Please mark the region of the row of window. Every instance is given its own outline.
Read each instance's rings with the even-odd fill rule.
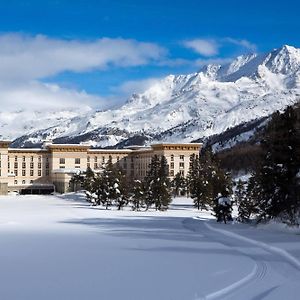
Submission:
[[[23,180],[21,181],[22,185],[25,185],[27,183],[25,182],[27,181]],[[14,180],[14,184],[17,185],[18,185],[19,181],[18,183],[18,180]],[[31,180],[30,179],[29,184],[33,184],[33,180]]]
[[[98,162],[98,157],[100,160],[100,157],[95,156],[93,159],[94,159],[94,162]],[[103,164],[106,160],[106,157],[104,156],[102,156],[102,159],[101,157]],[[89,155],[87,158],[87,162],[90,162],[91,161],[91,157]],[[120,158],[118,155],[116,158],[117,162],[118,160],[119,162]],[[112,157],[113,156],[109,155],[108,159],[112,159]],[[124,157],[123,160],[126,161],[127,159],[128,158]]]
[[[174,177],[174,170],[170,170],[169,175],[169,176]],[[179,170],[180,175],[184,176],[184,170]]]
[[[19,158],[18,156],[14,156],[14,161],[17,162]],[[26,156],[22,156],[22,161],[25,162],[26,160]],[[30,161],[33,162],[34,160],[34,156],[30,156]],[[42,156],[38,156],[38,161],[41,162],[42,160]],[[49,160],[49,159],[47,156],[46,159],[47,163]],[[8,156],[8,160],[12,159],[10,158],[12,157]]]
[[[179,159],[183,161],[185,160],[185,156],[183,155],[179,155]],[[170,156],[172,162],[173,160],[174,162],[174,155],[173,154]],[[189,156],[189,160],[191,161],[193,157],[193,154]],[[197,160],[199,156],[197,155],[195,157]]]
[[[80,163],[80,158],[75,158],[75,165],[79,165]],[[60,158],[59,161],[60,164],[65,164],[65,158]]]
[[[18,169],[19,167],[19,166],[18,162],[16,162],[12,165],[14,165],[14,169]],[[22,169],[26,169],[26,164],[24,161],[22,164]],[[34,169],[34,164],[32,161],[30,164],[30,169]],[[38,163],[38,169],[41,169],[42,167],[42,163]],[[45,165],[46,169],[49,169],[49,163],[46,163]],[[9,163],[8,161],[8,169],[10,169],[11,165],[10,161]],[[0,166],[1,168],[1,164],[0,162]]]
[[[30,170],[29,173],[29,174],[32,178],[35,174],[34,170]],[[37,176],[40,177],[42,176],[42,170],[38,170],[37,172]],[[13,173],[16,176],[20,175],[19,174],[18,169],[15,169]],[[27,176],[26,175],[26,170],[22,170],[21,175],[23,177]],[[49,170],[46,170],[45,173],[46,176],[49,176],[50,174]],[[9,173],[12,173],[10,170]]]

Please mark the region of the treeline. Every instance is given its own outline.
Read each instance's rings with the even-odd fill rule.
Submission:
[[[287,223],[293,225],[299,225],[300,199],[300,109],[296,107],[288,107],[283,114],[276,112],[273,116],[266,129],[260,142],[261,154],[252,175],[247,184],[239,182],[236,191],[236,195],[239,211],[239,219],[244,222],[255,216],[259,222],[276,218],[278,218]]]
[[[200,155],[194,155],[190,157],[190,170],[186,178],[181,173],[177,173],[171,182],[169,178],[169,169],[167,161],[164,156],[153,156],[150,163],[146,177],[142,180],[133,179],[128,177],[124,171],[118,165],[114,165],[110,158],[102,171],[95,173],[89,167],[84,174],[75,175],[72,179],[71,185],[80,185],[85,191],[87,200],[94,205],[99,205],[103,206],[107,209],[112,206],[116,207],[119,210],[126,206],[131,206],[133,210],[148,209],[152,207],[158,210],[164,210],[168,209],[172,196],[189,195],[194,201],[194,206],[198,209],[208,209],[214,206],[214,200],[219,192],[225,195],[229,195],[232,191],[230,177],[220,167],[210,148]]]
[[[114,206],[119,210],[126,206],[131,205],[133,210],[148,209],[153,206],[156,210],[166,210],[171,202],[172,184],[168,177],[168,167],[166,157],[154,155],[149,166],[149,171],[143,181],[131,179],[126,174],[123,169],[118,166],[113,164],[111,158],[108,161],[105,167],[99,172],[95,173],[89,167],[84,174],[75,175],[72,180],[73,185],[74,184],[80,183],[86,194],[87,200],[94,205],[102,205],[107,209],[110,207]]]

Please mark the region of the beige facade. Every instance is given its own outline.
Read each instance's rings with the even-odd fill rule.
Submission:
[[[156,144],[149,147],[133,147],[126,149],[114,149],[110,150],[100,149],[91,149],[87,145],[46,144],[40,149],[32,149],[20,148],[22,149],[9,148],[9,141],[0,141],[0,195],[6,194],[13,191],[19,192],[40,193],[53,190],[63,193],[69,191],[69,183],[73,175],[80,171],[84,171],[89,167],[95,171],[100,171],[111,157],[113,164],[117,164],[132,178],[143,179],[147,172],[152,156],[157,155],[159,156],[164,155],[168,162],[170,179],[179,173],[186,177],[190,166],[190,158],[192,154],[198,155],[202,144]]]

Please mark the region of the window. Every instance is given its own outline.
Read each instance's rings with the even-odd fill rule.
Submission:
[[[184,176],[184,172],[185,171],[181,170],[179,171],[180,175]]]
[[[95,155],[94,160],[96,163],[97,161],[97,157]]]
[[[16,155],[15,157],[15,161],[17,162],[18,161],[18,157]]]
[[[41,169],[41,163],[38,163],[38,169]]]
[[[180,160],[184,160],[184,155],[180,155],[179,158],[180,156]]]
[[[174,176],[174,170],[170,170],[170,174],[168,175],[173,176]]]
[[[34,171],[32,170],[30,170],[30,176],[34,176]]]
[[[47,162],[46,165],[46,169],[49,169],[49,162]]]
[[[22,159],[23,162],[25,162],[25,156],[23,156]]]
[[[38,170],[38,176],[41,176],[41,170]]]
[[[31,156],[31,162],[33,162],[34,158],[35,157]]]
[[[105,163],[105,158],[106,157],[102,156],[102,162]]]
[[[174,168],[174,162],[171,162],[170,166],[173,170]]]
[[[65,169],[65,166],[62,166],[61,164],[60,169]]]
[[[41,162],[41,156],[39,156],[38,159],[39,162]]]
[[[18,170],[15,169],[14,172],[15,176],[18,176]]]
[[[90,168],[90,163],[87,163],[87,168]]]
[[[33,180],[30,180],[30,184],[33,184]]]
[[[87,162],[90,162],[90,157],[88,155],[87,160]]]
[[[26,170],[22,170],[22,176],[26,176]]]
[[[60,164],[65,164],[65,158],[60,158],[59,161]]]
[[[22,168],[25,169],[26,167],[26,163],[24,161],[22,164]]]
[[[174,155],[172,153],[171,157],[171,161],[174,161]]]
[[[80,158],[75,158],[75,164],[80,164]]]
[[[17,185],[18,183],[18,181],[16,180],[14,180],[14,184]]]
[[[14,164],[14,168],[17,169],[18,167],[18,163],[16,161]]]
[[[30,168],[33,169],[34,167],[34,163],[32,161],[30,164]]]
[[[25,180],[22,180],[22,184],[24,185],[26,183]]]
[[[98,166],[97,163],[94,163],[94,169],[97,169]]]
[[[46,176],[49,176],[49,170],[46,170]]]
[[[179,165],[180,168],[184,168],[184,163],[182,162],[180,162]]]

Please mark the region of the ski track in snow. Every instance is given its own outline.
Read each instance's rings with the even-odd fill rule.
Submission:
[[[229,231],[227,230],[216,228],[212,226],[206,221],[201,220],[198,216],[191,219],[187,219],[183,220],[183,227],[189,230],[200,232],[207,235],[207,232],[202,232],[206,229],[209,229],[210,233],[215,233],[218,235],[215,241],[222,242],[223,236],[231,238],[224,243],[224,246],[230,246],[236,251],[248,257],[253,260],[254,267],[250,273],[243,278],[221,289],[208,294],[197,299],[197,300],[232,299],[237,299],[236,294],[251,287],[256,288],[257,284],[267,282],[267,275],[275,271],[263,260],[259,260],[253,255],[237,249],[236,245],[236,241],[244,242],[255,246],[277,257],[280,257],[292,267],[300,271],[300,261],[296,258],[286,251],[277,247],[271,246],[265,243],[251,239]],[[294,281],[294,279],[289,272],[284,272],[284,270],[280,270],[284,277]],[[263,299],[261,298],[253,297],[252,300]],[[197,220],[197,224],[193,222]],[[270,289],[272,292],[273,288]]]
[[[218,232],[220,233],[239,240],[244,241],[257,246],[267,251],[274,253],[275,255],[279,255],[289,262],[289,263],[300,271],[300,261],[296,258],[286,251],[277,247],[271,246],[265,243],[248,238],[235,233],[230,232],[226,230],[220,229],[215,228],[207,223],[204,223],[207,228],[213,231]],[[194,218],[197,219],[197,217]]]

